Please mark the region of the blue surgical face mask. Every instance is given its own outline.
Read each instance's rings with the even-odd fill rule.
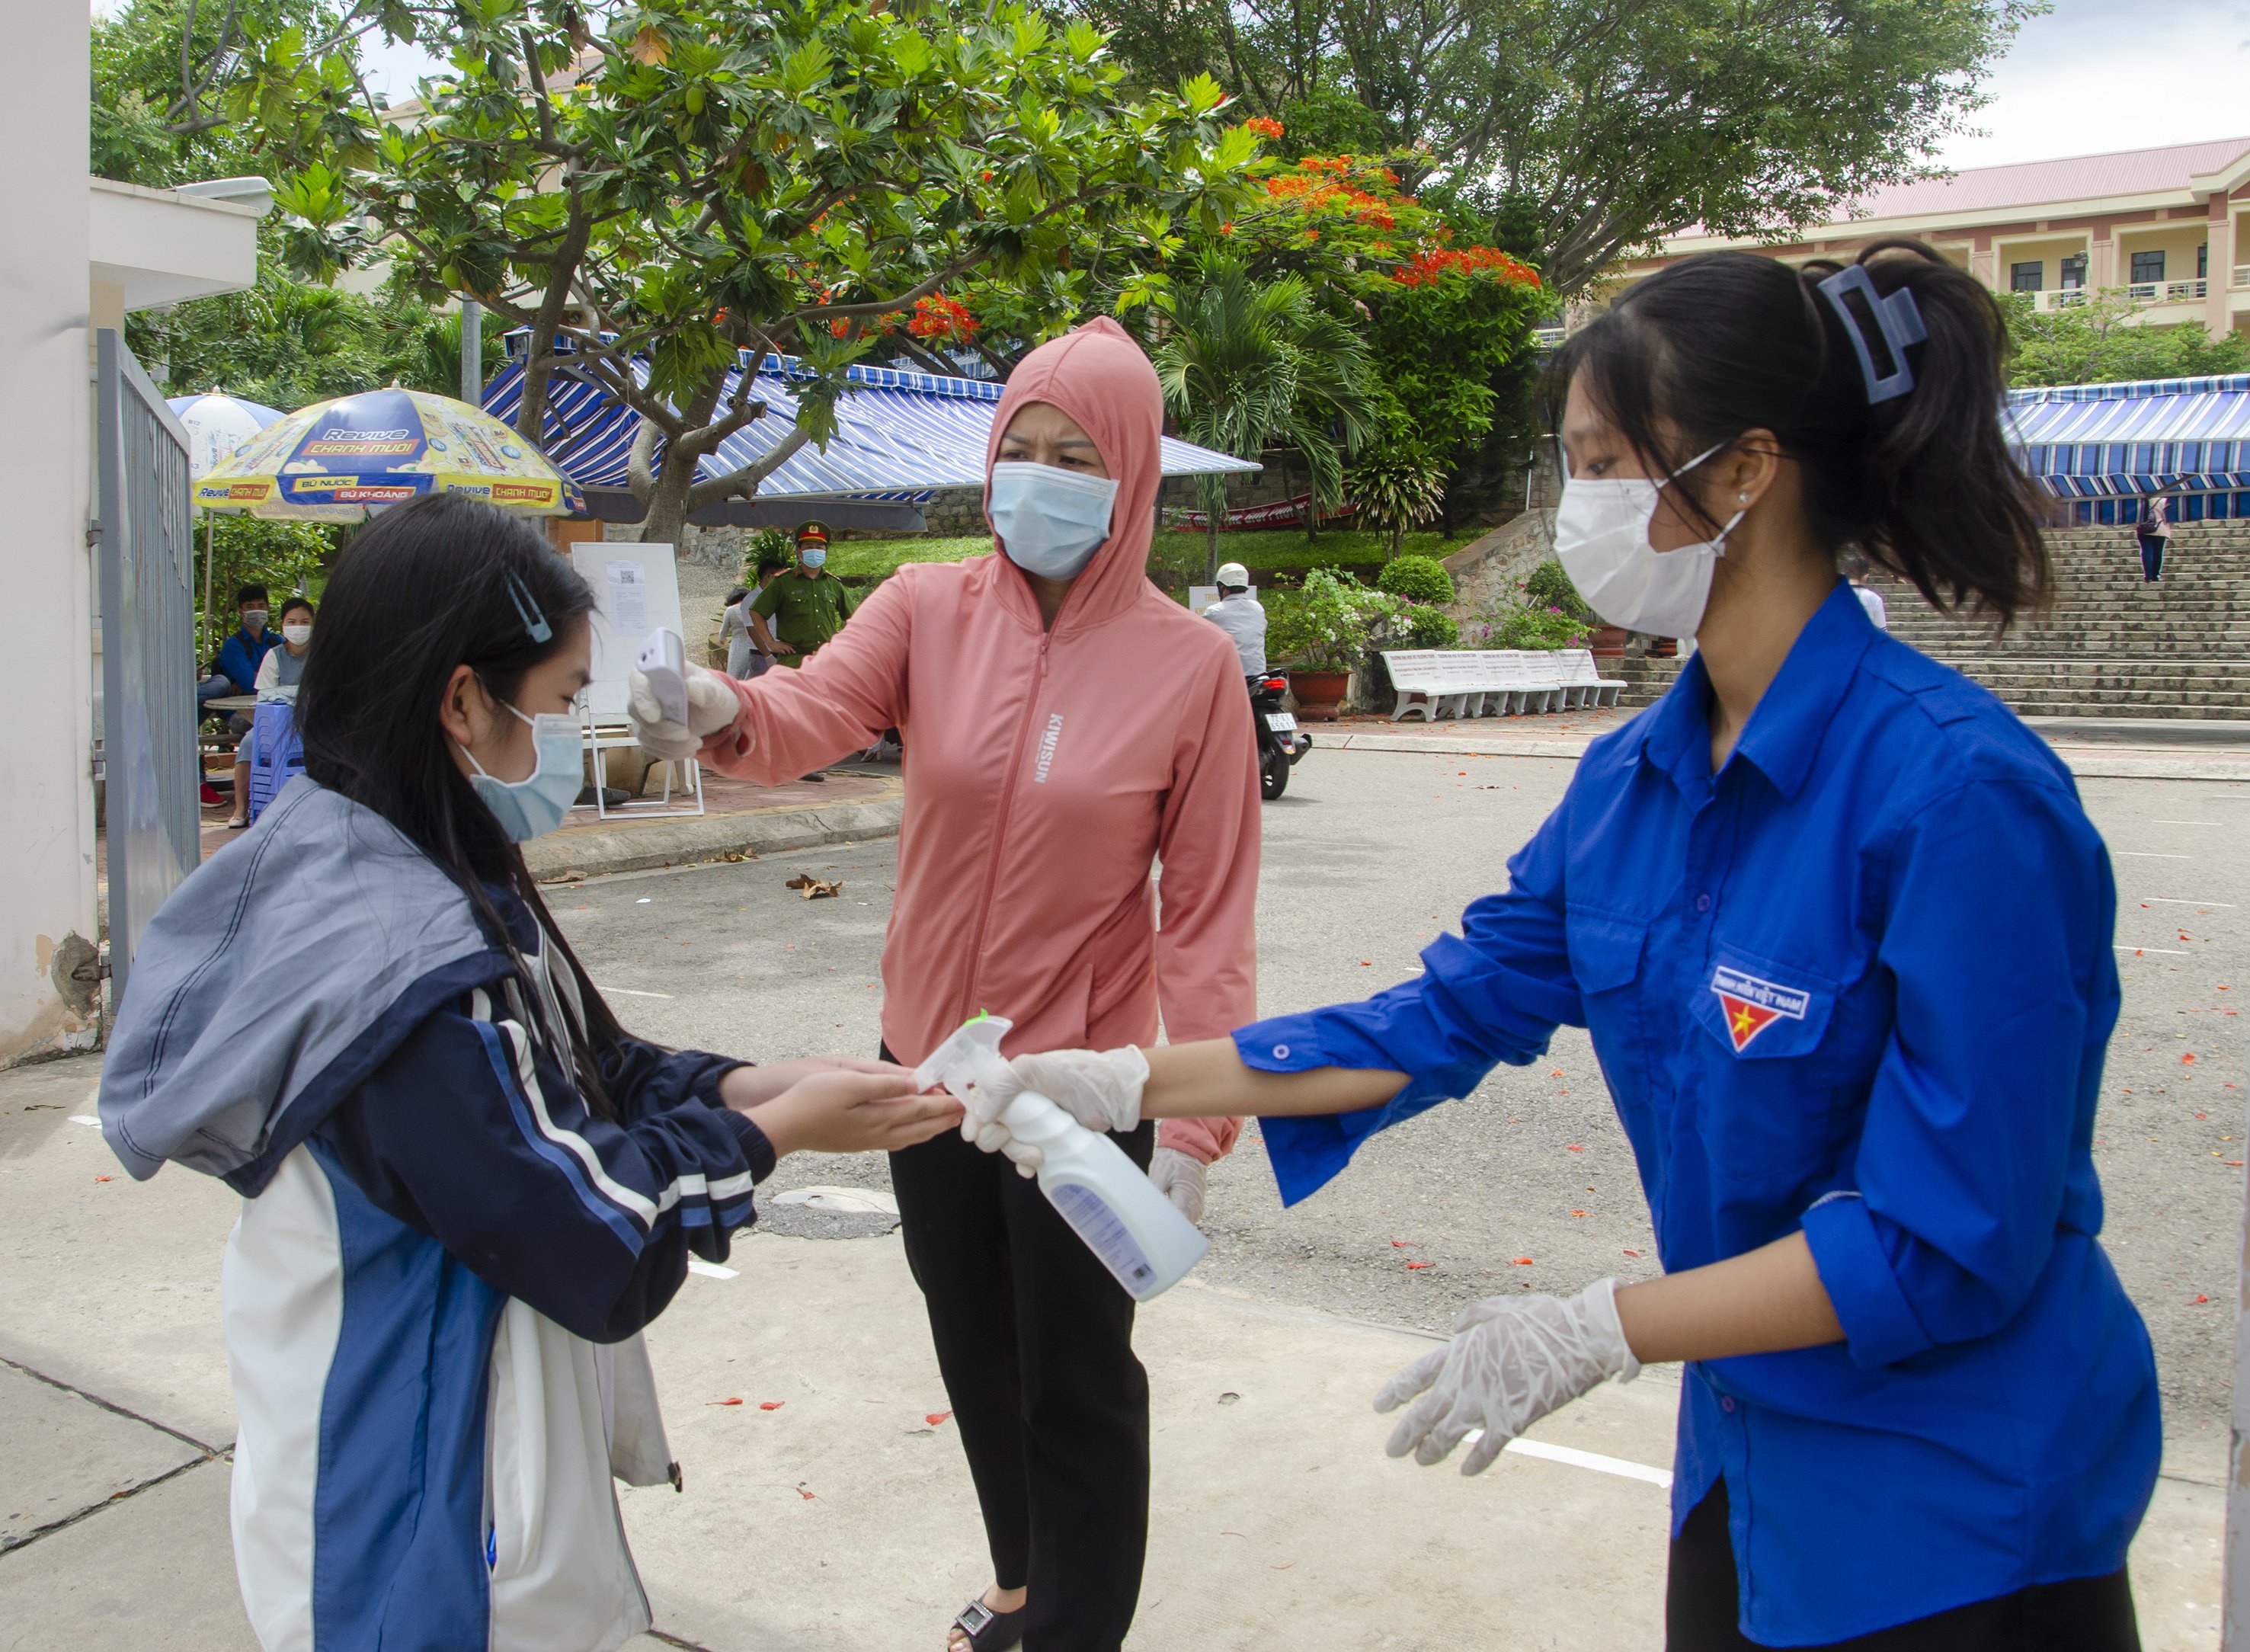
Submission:
[[[1118,482],[1029,461],[1011,460],[992,466],[986,517],[1008,557],[1025,571],[1059,581],[1075,577],[1109,536]]]
[[[824,566],[827,557],[826,548],[815,546],[802,548],[799,552],[801,564],[809,570],[818,570]]]
[[[557,828],[583,787],[580,730],[576,717],[562,714],[528,715],[501,702],[507,710],[533,728],[536,764],[532,774],[521,781],[502,781],[486,772],[465,747],[460,749],[473,771],[471,785],[509,840],[521,844]]]

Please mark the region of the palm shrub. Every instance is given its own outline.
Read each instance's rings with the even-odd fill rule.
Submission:
[[[1450,575],[1440,562],[1432,557],[1416,555],[1395,556],[1382,568],[1377,581],[1377,588],[1417,603],[1446,605],[1455,600],[1455,590]]]
[[[785,563],[794,562],[796,541],[789,531],[776,526],[756,528],[742,541],[742,584],[756,585],[760,562],[776,556]]]
[[[1356,451],[1366,435],[1370,395],[1366,347],[1356,333],[1319,307],[1313,286],[1296,274],[1256,282],[1239,261],[1213,253],[1201,261],[1171,296],[1170,318],[1152,354],[1167,408],[1184,439],[1240,456],[1253,457],[1273,446],[1293,446],[1305,457],[1315,510],[1333,508],[1342,498],[1342,450]],[[1198,478],[1198,492],[1208,519],[1206,579],[1216,576],[1220,525],[1226,507],[1224,475]]]
[[[1349,490],[1363,522],[1391,532],[1390,557],[1398,559],[1405,532],[1437,516],[1444,497],[1444,475],[1438,464],[1410,445],[1383,442],[1362,453],[1351,469]]]

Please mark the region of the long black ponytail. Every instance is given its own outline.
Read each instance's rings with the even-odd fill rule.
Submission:
[[[587,624],[595,602],[583,580],[524,519],[466,496],[437,494],[393,508],[358,534],[342,555],[325,593],[316,642],[308,653],[297,700],[307,775],[386,818],[461,886],[495,944],[523,964],[487,886],[510,888],[528,908],[575,979],[585,1025],[548,1029],[550,1038],[567,1040],[582,1091],[596,1112],[613,1116],[590,1042],[610,1042],[625,1034],[547,910],[520,853],[459,771],[437,715],[456,667],[467,664],[493,696],[512,703],[528,671],[555,653]]]
[[[1819,259],[1798,268],[1755,253],[1720,252],[1689,258],[1641,281],[1561,348],[1549,384],[1555,417],[1573,378],[1578,379],[1657,474],[1753,428],[1770,429],[1803,472],[1805,506],[1815,537],[1838,556],[1854,550],[1915,585],[1934,606],[1989,611],[2005,625],[2045,599],[2051,577],[2041,528],[2047,505],[2007,446],[2002,422],[2008,335],[2000,306],[1976,279],[1917,240],[1875,242],[1857,257],[1878,299],[1908,292],[1928,336],[1895,356],[1862,294],[1847,299],[1848,320],[1819,288],[1846,266]],[[1911,390],[1874,401],[1858,353],[1864,343],[1880,376],[1910,370]],[[1682,495],[1708,519],[1691,487]]]

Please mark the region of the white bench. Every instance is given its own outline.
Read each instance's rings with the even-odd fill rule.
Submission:
[[[1438,650],[1386,651],[1383,656],[1397,696],[1393,722],[1412,713],[1427,722],[1446,711],[1458,712],[1460,698],[1441,683],[1438,666],[1446,654]]]
[[[1442,718],[1558,711],[1570,707],[1614,704],[1624,684],[1599,679],[1588,651],[1486,650],[1482,651],[1386,651],[1384,656],[1398,700],[1393,722],[1415,715],[1430,722]]]
[[[1556,656],[1566,688],[1579,697],[1573,702],[1582,706],[1599,707],[1616,706],[1625,684],[1622,681],[1601,678],[1595,659],[1589,649],[1560,650]]]

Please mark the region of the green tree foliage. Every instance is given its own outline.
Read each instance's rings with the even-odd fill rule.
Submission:
[[[1208,258],[1170,300],[1169,321],[1152,355],[1166,404],[1184,439],[1246,458],[1285,444],[1303,454],[1309,472],[1315,509],[1333,507],[1342,497],[1342,467],[1337,447],[1356,448],[1365,427],[1369,392],[1366,350],[1353,329],[1319,306],[1314,287],[1301,276],[1287,273],[1260,283],[1235,259],[1217,255]],[[1207,575],[1218,566],[1219,524],[1225,508],[1225,478],[1198,478],[1208,526]]]
[[[2235,331],[2214,340],[2199,322],[2151,327],[2143,321],[2144,309],[2117,291],[2089,294],[2083,301],[2040,311],[2029,295],[2004,295],[2012,342],[2011,384],[2028,387],[2193,377],[2250,371],[2250,337]]]
[[[883,344],[886,325],[980,273],[1039,294],[1087,236],[1160,241],[1177,221],[1217,225],[1236,203],[1257,138],[1219,117],[1225,93],[1206,77],[1135,98],[1098,31],[1018,4],[889,7],[881,0],[668,0],[589,13],[565,0],[398,1],[387,9],[449,60],[409,121],[370,111],[348,65],[314,56],[298,31],[261,41],[235,101],[262,138],[293,162],[277,198],[292,220],[291,258],[300,273],[318,278],[381,253],[411,292],[475,295],[507,323],[531,329],[521,431],[538,438],[549,370],[568,364],[642,415],[633,489],[649,502],[645,536],[672,540],[688,510],[756,489],[794,451],[832,434],[846,369]],[[771,351],[802,361],[795,426],[756,464],[700,482],[694,466],[766,411],[730,370]],[[1059,307],[1032,321],[1055,328],[1072,318]]]
[[[1750,234],[1821,219],[1869,188],[1912,174],[1978,107],[1980,84],[2039,0],[1075,0],[1084,14],[1118,31],[1118,48],[1142,73],[1174,75],[1192,66],[1208,70],[1252,112],[1289,123],[1302,113],[1308,135],[1346,131],[1336,105],[1347,99],[1369,118],[1355,147],[1410,157],[1409,184],[1432,176],[1486,187],[1495,241],[1514,220],[1534,226],[1539,266],[1551,290],[1572,296],[1622,254],[1699,221],[1719,233]]]
[[[1441,563],[1432,557],[1418,556],[1395,556],[1381,570],[1376,582],[1378,589],[1415,602],[1439,605],[1452,604],[1456,595],[1453,579]]]
[[[394,384],[453,397],[459,393],[459,315],[434,314],[419,301],[390,293],[367,296],[290,279],[271,257],[262,258],[259,284],[251,289],[128,316],[127,342],[175,395],[216,390],[290,411],[319,400]],[[487,378],[500,370],[505,353],[500,339],[487,334],[481,350]]]
[[[243,514],[223,514],[197,522],[192,598],[199,617],[198,653],[206,664],[238,622],[233,599],[237,589],[247,583],[266,584],[273,596],[272,623],[280,625],[279,604],[286,595],[302,591],[317,598],[338,546],[339,530],[328,526],[299,522],[260,520]],[[201,563],[207,554],[211,560],[209,613],[203,612],[204,577]]]
[[[1363,342],[1367,363],[1364,433],[1349,494],[1394,536],[1436,515],[1453,472],[1504,427],[1508,457],[1521,464],[1534,326],[1549,314],[1549,301],[1535,273],[1515,258],[1472,239],[1475,225],[1405,192],[1395,172],[1377,159],[1341,154],[1264,164],[1250,204],[1225,225],[1216,239],[1253,279],[1299,278],[1322,307]],[[1288,135],[1271,121],[1252,120],[1271,148]],[[1170,278],[1158,272],[1147,283],[1161,295]]]
[[[271,218],[260,225],[259,280],[253,289],[128,316],[127,342],[175,395],[219,390],[291,411],[314,400],[396,383],[447,394],[459,393],[459,317],[434,315],[420,301],[394,294],[365,295],[292,280],[284,266],[285,227]],[[252,40],[293,30],[334,41],[341,19],[335,9],[294,0],[245,0],[231,7],[172,0],[131,0],[111,18],[93,17],[90,170],[96,176],[158,189],[212,177],[266,175],[269,158],[252,147],[248,134],[215,112],[209,100]],[[497,370],[504,351],[496,335],[484,341],[487,370]],[[183,81],[183,32],[188,34],[188,81]],[[352,46],[347,38],[331,49],[348,61]]]

